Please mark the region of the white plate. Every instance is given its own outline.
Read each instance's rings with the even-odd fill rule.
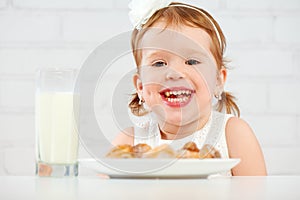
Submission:
[[[116,178],[204,178],[210,175],[229,171],[232,168],[239,163],[240,159],[179,159],[175,160],[169,159],[103,159],[99,161],[92,159],[80,159],[79,162],[80,166],[89,168],[95,171],[100,174],[105,174],[111,177]]]

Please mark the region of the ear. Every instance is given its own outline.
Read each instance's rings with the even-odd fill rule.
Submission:
[[[227,78],[227,69],[223,67],[221,68],[223,69],[219,70],[218,77],[217,76],[218,80],[218,85],[222,85],[223,88]]]
[[[137,92],[137,93],[141,94],[143,89],[143,85],[141,80],[139,74],[135,73],[133,76],[133,84]]]
[[[224,87],[226,80],[227,76],[227,72],[226,68],[222,67],[222,69],[217,72],[217,78],[216,87],[214,93],[216,97],[217,94],[217,96],[221,94],[219,93],[222,93],[224,89]]]

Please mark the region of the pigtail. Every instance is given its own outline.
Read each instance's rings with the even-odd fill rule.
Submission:
[[[219,99],[217,106],[216,107],[217,111],[221,112],[225,110],[227,114],[233,114],[239,117],[240,115],[240,111],[236,103],[235,102],[236,99],[231,93],[227,92],[224,91],[221,96],[222,97],[220,101]]]
[[[132,113],[137,116],[142,116],[148,113],[148,111],[144,108],[143,104],[140,103],[140,101],[139,97],[137,93],[133,93],[135,94],[132,94],[132,98],[129,104],[129,107]]]

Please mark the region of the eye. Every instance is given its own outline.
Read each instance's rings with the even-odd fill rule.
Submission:
[[[190,59],[186,61],[185,64],[188,65],[195,65],[200,64],[200,61],[198,61],[194,59]]]
[[[160,61],[162,60],[158,61],[155,61],[152,65],[152,66],[157,67],[162,67],[167,65],[168,64],[164,61]]]

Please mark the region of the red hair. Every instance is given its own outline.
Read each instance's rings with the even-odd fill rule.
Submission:
[[[131,44],[134,57],[136,64],[139,68],[142,56],[141,52],[142,50],[138,48],[140,42],[147,29],[163,18],[165,21],[165,27],[172,26],[185,25],[187,26],[200,28],[209,34],[211,38],[211,42],[210,49],[216,61],[218,70],[225,68],[226,70],[226,61],[224,57],[224,54],[226,46],[226,40],[224,35],[219,25],[215,20],[209,13],[202,9],[192,6],[186,4],[178,3],[171,3],[170,6],[161,9],[155,12],[149,19],[146,24],[143,25],[141,30],[134,29],[132,33]],[[221,112],[221,111],[226,110],[226,113],[232,113],[239,116],[240,115],[240,111],[235,101],[235,97],[228,92],[223,91],[222,96],[222,100],[219,100],[217,106],[217,110]],[[142,105],[139,105],[139,98],[137,94],[133,94],[133,97],[129,105],[131,109],[132,113],[139,116],[145,114],[146,112]]]

